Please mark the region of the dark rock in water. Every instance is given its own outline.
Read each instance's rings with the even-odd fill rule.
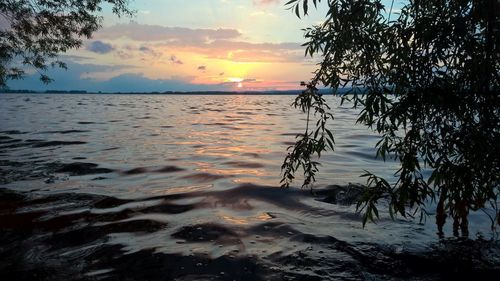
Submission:
[[[55,171],[55,172],[62,173],[68,173],[69,175],[76,176],[82,175],[97,174],[109,173],[113,172],[113,170],[105,168],[98,168],[98,165],[93,163],[86,163],[77,162],[73,163],[67,164],[64,165],[60,168]]]
[[[365,187],[361,185],[350,184],[346,186],[335,185],[329,186],[323,190],[315,191],[316,195],[323,197],[323,198],[317,200],[324,202],[333,204],[346,205],[351,205],[357,202],[362,195],[364,191]]]
[[[48,176],[50,177],[44,180],[46,181],[43,181],[47,184],[51,184],[56,182],[59,178],[55,176],[51,175],[52,176]]]

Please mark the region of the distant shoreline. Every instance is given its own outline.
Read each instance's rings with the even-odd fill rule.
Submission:
[[[20,90],[4,90],[0,91],[0,95],[3,94],[80,94],[103,95],[297,95],[304,90],[269,91],[190,91],[186,92],[178,91],[152,92],[92,92],[75,90],[69,91],[60,91],[56,90],[52,91],[42,91]],[[329,89],[320,89],[319,92],[323,94],[331,94],[333,90]],[[337,91],[338,94],[342,94],[348,91],[348,89],[342,89]]]
[[[0,92],[0,94],[30,94],[53,95],[75,95],[79,94],[98,95],[296,95],[302,91],[284,92],[278,92],[274,93],[268,92],[214,92],[166,92],[162,93],[148,92],[96,92],[54,92],[50,91],[46,92],[41,92],[21,91],[23,92],[11,91],[13,92],[7,91],[9,92]]]

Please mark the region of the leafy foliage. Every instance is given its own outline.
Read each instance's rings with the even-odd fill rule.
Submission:
[[[358,203],[358,211],[363,212],[363,224],[378,217],[377,202],[383,198],[388,199],[390,215],[413,216],[420,212],[421,216],[427,214],[425,203],[437,201],[436,221],[441,234],[447,215],[453,219],[454,234],[468,235],[468,215],[471,210],[479,210],[491,204],[497,212],[496,222],[500,223],[496,206],[500,190],[500,5],[496,0],[425,0],[406,0],[398,14],[386,9],[380,0],[328,0],[328,9],[324,23],[305,29],[306,55],[320,55],[322,60],[306,91],[298,97],[299,102],[306,96],[318,97],[318,83],[334,89],[349,88],[349,93],[342,96],[342,102],[348,101],[362,110],[357,121],[379,133],[381,137],[377,145],[377,156],[385,159],[389,157],[400,161],[400,168],[396,173],[397,181],[391,183],[369,172],[363,175],[369,179],[365,194]],[[304,146],[304,143],[320,144],[320,140],[327,127],[323,123],[316,137],[301,135],[282,167],[285,172],[283,179],[288,187],[298,164],[302,164],[306,175],[318,173],[317,164],[311,160],[313,154],[319,155],[329,147],[322,145]],[[316,4],[322,0],[290,0],[287,5],[299,15],[308,13],[308,3]],[[310,107],[308,103],[295,102],[306,113]],[[432,170],[432,175],[426,179],[422,173],[424,167]],[[305,185],[311,184],[307,175]],[[496,221],[492,218],[492,228]]]
[[[101,4],[106,3],[110,4],[114,13],[118,15],[132,15],[132,11],[128,7],[128,0],[1,0],[0,4],[0,87],[5,86],[8,79],[21,79],[26,73],[20,66],[31,67],[40,73],[40,79],[47,84],[51,79],[43,73],[49,66],[67,68],[63,61],[57,60],[58,54],[80,47],[82,43],[82,38],[90,38],[95,31],[101,26],[102,17],[97,14],[101,11]]]
[[[329,148],[334,150],[334,138],[332,132],[326,128],[327,121],[334,119],[333,115],[328,111],[330,108],[326,103],[321,94],[318,94],[318,89],[312,84],[304,84],[302,85],[308,88],[297,97],[292,105],[299,108],[305,113],[307,113],[307,125],[304,133],[297,136],[297,140],[293,148],[292,152],[288,153],[281,168],[283,172],[283,177],[281,181],[282,187],[288,187],[293,180],[295,171],[302,167],[304,174],[304,181],[302,187],[308,186],[315,181],[315,175],[318,170],[319,162],[311,160],[315,153],[320,157],[322,152]],[[310,129],[311,108],[313,113],[317,118],[315,129]]]

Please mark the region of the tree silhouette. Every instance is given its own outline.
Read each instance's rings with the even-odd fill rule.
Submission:
[[[380,139],[376,146],[378,157],[397,159],[401,167],[396,173],[397,181],[392,183],[367,171],[367,187],[357,206],[359,212],[363,212],[363,224],[378,217],[377,201],[388,199],[390,215],[413,216],[420,212],[421,218],[430,213],[425,208],[426,203],[437,201],[436,220],[440,235],[448,215],[453,219],[454,234],[468,235],[468,215],[471,210],[479,210],[491,205],[495,212],[491,217],[493,227],[500,222],[497,204],[500,188],[500,6],[497,0],[413,0],[405,1],[397,14],[379,0],[327,0],[328,11],[324,22],[305,30],[306,55],[320,55],[322,61],[304,92],[297,97],[294,105],[306,113],[318,112],[316,126],[311,130],[309,122],[305,133],[300,135],[283,163],[283,186],[288,187],[294,178],[294,172],[302,166],[305,176],[304,187],[313,182],[318,165],[313,156],[320,156],[323,151],[334,148],[333,134],[327,130],[325,123],[333,118],[317,89],[321,85],[334,89],[349,88],[348,94],[342,96],[342,102],[350,101],[362,110],[357,120],[380,134]],[[315,6],[322,0],[291,0],[286,4],[299,16],[307,14],[310,4]],[[433,171],[427,179],[422,173],[423,165]]]
[[[98,15],[104,2],[112,5],[112,11],[119,16],[124,15],[132,15],[132,11],[128,7],[128,0],[1,0],[0,5],[0,87],[5,87],[7,79],[21,79],[25,74],[23,67],[31,67],[40,73],[40,79],[47,84],[51,79],[43,73],[49,66],[66,68],[65,63],[57,59],[58,54],[80,47],[84,38],[90,38],[94,32],[101,27],[102,17]]]

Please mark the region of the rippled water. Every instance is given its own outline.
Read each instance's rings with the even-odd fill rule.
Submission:
[[[367,279],[383,276],[368,260],[373,258],[392,264],[402,259],[393,256],[403,253],[427,251],[437,241],[432,216],[426,224],[404,220],[390,221],[383,212],[381,221],[363,228],[354,206],[325,203],[319,197],[297,188],[285,190],[279,188],[280,168],[288,146],[293,144],[294,136],[304,130],[304,116],[290,106],[294,96],[102,95],[0,95],[0,173],[2,186],[20,193],[27,197],[1,200],[2,228],[11,231],[3,239],[12,239],[12,245],[27,252],[22,259],[42,274],[64,278],[66,274],[84,279],[119,278],[120,274],[130,274],[138,279],[156,279],[162,276],[185,279],[304,279]],[[376,160],[374,146],[378,137],[364,127],[354,125],[357,113],[349,107],[340,107],[336,97],[328,97],[336,118],[332,125],[336,138],[336,152],[324,154],[316,188],[365,182],[359,176],[365,169],[389,178],[397,168],[396,163]],[[492,237],[487,216],[471,214],[471,233]],[[81,265],[62,274],[59,267],[66,259]],[[149,265],[156,273],[150,276],[144,270],[130,271],[134,266],[143,268]],[[34,273],[24,268],[14,272]],[[420,271],[409,267],[409,275]],[[29,238],[26,243],[20,237]]]

